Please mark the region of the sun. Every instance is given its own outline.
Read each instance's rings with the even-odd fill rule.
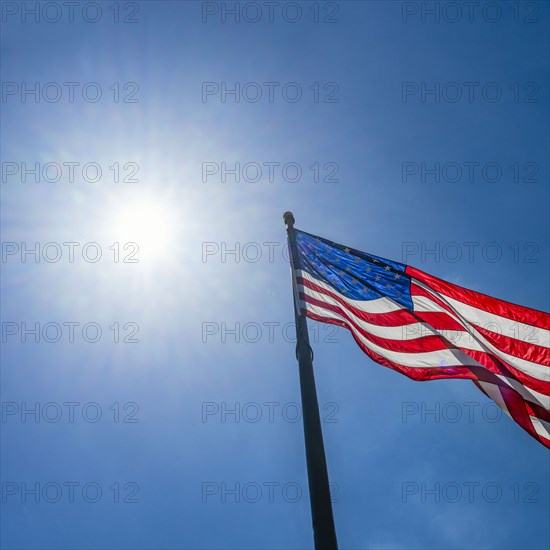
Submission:
[[[113,234],[122,246],[128,243],[135,243],[139,248],[139,256],[146,261],[153,259],[157,260],[168,253],[176,239],[177,229],[177,220],[174,209],[168,202],[155,198],[143,198],[132,200],[116,208],[114,212]]]

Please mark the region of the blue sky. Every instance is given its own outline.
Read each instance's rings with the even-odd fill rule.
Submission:
[[[172,2],[121,3],[79,3],[71,17],[61,2],[28,14],[36,3],[3,3],[1,47],[2,266],[1,473],[2,486],[1,545],[7,549],[223,549],[298,549],[312,546],[302,425],[296,416],[299,388],[292,333],[293,308],[282,213],[292,209],[298,228],[368,252],[412,265],[463,286],[544,311],[549,311],[548,4],[503,2],[468,13],[466,4],[442,2],[432,16],[433,2],[309,2],[272,4],[237,2],[240,22],[230,12],[235,3]],[[549,547],[549,452],[510,420],[501,416],[469,381],[414,382],[367,359],[345,330],[309,323],[339,543],[349,549],[540,549]],[[38,256],[21,254],[38,243]],[[39,323],[37,336],[24,332]],[[239,85],[239,99],[227,92]],[[231,171],[239,163],[239,182]]]

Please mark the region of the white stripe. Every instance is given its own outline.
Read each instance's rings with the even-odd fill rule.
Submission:
[[[498,385],[479,380],[478,382],[483,388],[491,399],[509,416],[512,417],[503,398]]]
[[[355,307],[351,302],[353,301],[339,294],[341,300],[345,302],[345,307],[335,298],[326,294],[318,292],[298,283],[298,289],[312,298],[345,310],[358,326],[367,332],[379,337],[394,340],[407,341],[434,334],[434,330],[426,323],[416,322],[409,325],[387,326],[382,326],[370,323],[359,318],[347,306]]]
[[[550,423],[536,417],[530,416],[530,419],[537,434],[547,439],[550,439]]]
[[[355,300],[348,298],[346,298],[350,305],[364,312],[374,314],[388,313],[399,310],[405,309],[401,305],[386,297],[382,297],[374,300]],[[320,280],[316,279],[306,272],[298,269],[295,274],[313,283],[326,290],[339,295],[343,297],[340,292],[333,287]]]
[[[449,314],[447,310],[431,299],[429,297],[421,295],[412,295],[412,299],[415,312],[441,312]]]
[[[445,295],[448,302],[462,315],[471,322],[489,331],[531,344],[550,348],[550,331],[542,328],[515,321],[486,311],[464,303]]]

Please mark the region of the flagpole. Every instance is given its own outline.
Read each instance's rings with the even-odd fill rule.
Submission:
[[[299,306],[294,292],[295,320],[297,341],[296,352],[299,365],[299,371],[303,421],[310,500],[315,550],[338,550],[337,541],[333,516],[328,474],[318,405],[313,367],[313,354],[309,341],[306,315],[301,314]],[[284,212],[284,222],[287,227],[288,241],[292,268],[298,265],[296,238],[294,226],[295,219],[291,212]]]

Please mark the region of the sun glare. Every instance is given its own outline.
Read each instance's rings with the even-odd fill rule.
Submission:
[[[115,212],[115,229],[114,233],[121,244],[133,242],[139,246],[140,256],[147,260],[153,258],[157,259],[169,251],[171,242],[175,240],[176,220],[172,207],[168,204],[155,199],[142,199],[124,205]]]

